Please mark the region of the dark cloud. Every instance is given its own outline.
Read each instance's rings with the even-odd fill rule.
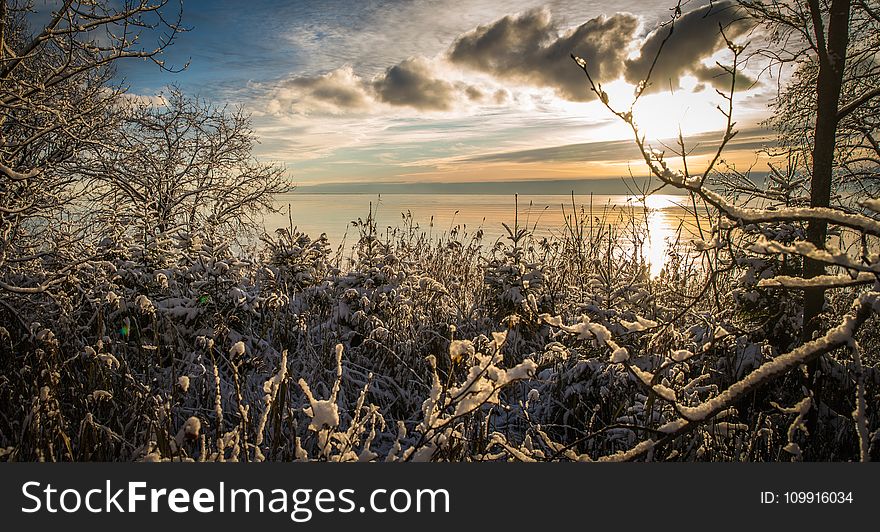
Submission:
[[[666,90],[670,84],[677,88],[682,75],[693,75],[700,81],[721,88],[728,88],[730,81],[729,75],[716,65],[706,66],[702,62],[726,46],[720,27],[724,27],[725,34],[731,39],[741,36],[749,27],[744,18],[745,14],[733,0],[714,2],[689,12],[676,21],[673,32],[664,46],[651,75],[651,91]],[[630,83],[637,84],[645,79],[662,43],[669,33],[668,27],[662,27],[650,34],[641,45],[639,57],[626,61],[625,79]],[[747,84],[744,80],[740,87],[745,88]]]
[[[396,106],[411,107],[421,111],[449,111],[462,101],[485,102],[501,102],[507,97],[507,92],[487,92],[482,88],[460,81],[448,81],[434,75],[435,64],[423,57],[412,57],[391,67],[371,80],[367,80],[356,75],[350,67],[343,67],[319,76],[301,76],[288,79],[275,88],[267,110],[272,113],[289,111],[302,114],[318,113],[333,114],[371,111],[380,103]]]
[[[634,15],[619,13],[609,17],[603,16],[592,19],[570,31],[562,33],[545,8],[507,17],[480,27],[459,37],[450,49],[448,56],[451,62],[491,74],[499,79],[552,88],[563,98],[576,101],[585,101],[591,99],[583,74],[570,59],[570,54],[574,53],[586,59],[598,79],[616,79],[621,75],[628,48],[640,21]]]
[[[445,111],[451,109],[460,94],[456,85],[445,80],[434,77],[429,63],[424,58],[410,58],[389,68],[384,73],[373,80],[372,87],[380,101],[393,105],[408,106],[421,110]]]
[[[502,88],[489,91],[472,85],[460,84],[459,86],[470,101],[481,103],[489,103],[497,105],[501,105],[509,101],[511,97],[510,92]]]
[[[478,88],[473,86],[468,86],[464,88],[465,93],[470,100],[475,101],[482,101],[486,98],[486,94]]]

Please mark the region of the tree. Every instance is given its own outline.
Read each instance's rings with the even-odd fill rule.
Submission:
[[[865,156],[875,149],[872,133],[876,120],[869,109],[880,92],[864,82],[876,74],[875,55],[878,33],[864,30],[877,24],[877,5],[864,1],[834,0],[824,4],[812,0],[789,2],[740,2],[755,24],[770,37],[761,54],[779,63],[796,63],[795,84],[786,89],[815,105],[794,108],[802,114],[788,114],[789,107],[777,107],[777,118],[788,126],[807,117],[813,120],[807,134],[797,136],[797,142],[809,156],[805,179],[810,185],[806,201],[793,206],[772,204],[750,206],[739,204],[707,186],[730,140],[735,136],[734,97],[745,48],[725,38],[732,62],[722,66],[730,82],[721,111],[728,122],[705,170],[695,175],[685,159],[689,151],[682,137],[675,155],[682,158],[681,168],[674,168],[663,152],[652,148],[640,131],[631,110],[650,82],[651,73],[640,83],[632,103],[626,110],[611,107],[600,83],[591,76],[588,63],[574,56],[586,76],[590,87],[608,109],[627,124],[650,172],[662,185],[682,189],[709,206],[722,219],[715,225],[713,239],[732,249],[733,230],[760,235],[741,251],[767,256],[787,255],[803,258],[804,265],[801,277],[780,275],[758,282],[764,288],[803,290],[805,295],[802,344],[768,361],[712,399],[696,407],[679,404],[674,396],[669,399],[682,420],[663,428],[664,437],[648,440],[633,448],[628,457],[638,456],[711,420],[754,392],[803,364],[811,368],[811,391],[803,404],[810,413],[814,428],[822,399],[818,359],[846,347],[850,358],[847,366],[856,385],[853,419],[863,461],[868,459],[871,439],[867,424],[864,374],[856,335],[862,325],[877,312],[880,299],[880,258],[869,251],[877,249],[880,232],[880,202],[856,191],[847,201],[832,201],[832,189],[845,183],[846,172],[858,162],[861,177],[878,178],[878,158]],[[822,310],[826,290],[851,289],[853,306],[837,318],[837,324],[824,328],[814,319]],[[828,226],[849,232],[862,248],[849,253],[828,244]],[[778,238],[774,229],[779,223],[806,226],[802,240],[791,243]],[[653,393],[670,398],[665,390],[656,388],[654,375],[646,376],[631,368]],[[864,135],[865,145],[849,146],[840,140],[855,131]],[[668,41],[682,12],[680,3],[664,30]],[[854,27],[870,39],[852,44],[848,35]],[[843,119],[859,119],[849,131],[839,129]],[[717,244],[703,249],[717,254],[712,264],[718,264]],[[783,127],[782,144],[794,142]],[[718,270],[712,269],[707,286],[714,281]],[[729,251],[728,263],[735,268],[735,257]],[[776,200],[773,194],[764,194],[765,199]],[[661,44],[656,57],[664,52]]]
[[[0,302],[9,307],[4,298],[10,293],[25,295],[43,292],[60,281],[84,259],[77,232],[66,227],[60,218],[63,207],[82,191],[76,187],[78,178],[69,172],[70,166],[100,146],[112,127],[112,112],[122,88],[110,85],[114,63],[127,58],[141,58],[166,68],[159,56],[180,31],[180,10],[175,11],[176,19],[165,18],[168,0],[84,1],[60,1],[36,31],[31,31],[31,23],[38,18],[31,3],[2,0],[0,4],[0,274]],[[148,32],[162,32],[155,45],[146,47],[140,44],[140,37]]]
[[[775,113],[770,123],[780,132],[780,144],[785,150],[802,152],[809,183],[809,206],[824,208],[833,206],[852,211],[860,208],[853,200],[878,191],[877,182],[880,151],[876,139],[880,68],[875,59],[880,49],[880,3],[863,0],[835,0],[828,2],[802,0],[794,2],[742,1],[743,5],[752,17],[770,30],[770,46],[760,51],[779,67],[795,65],[792,80],[777,99]],[[804,311],[802,337],[807,342],[821,328],[818,319],[824,307],[826,290],[821,286],[804,288]],[[820,249],[825,246],[828,235],[828,221],[818,219],[809,221],[806,231],[806,240]],[[803,276],[810,278],[826,273],[823,262],[805,257]]]
[[[880,3],[863,0],[835,0],[828,2],[807,0],[794,2],[741,2],[752,17],[771,29],[770,63],[781,68],[795,64],[792,80],[777,99],[774,116],[770,122],[780,133],[780,144],[784,151],[802,153],[801,160],[805,161],[803,172],[809,184],[808,203],[811,207],[828,208],[833,207],[848,212],[861,212],[859,200],[879,191],[880,148],[876,140],[880,68],[875,59],[880,50]],[[814,283],[803,286],[802,342],[807,342],[822,331],[822,317],[826,302],[826,284]],[[823,219],[813,219],[806,225],[806,242],[818,249],[827,249],[830,223]],[[824,396],[818,358],[808,365],[809,385],[818,402]],[[825,275],[827,262],[808,256],[803,258],[803,277],[816,278]],[[808,416],[808,428],[813,430],[818,422],[816,408]],[[857,232],[850,237],[857,243],[865,239]]]
[[[283,167],[257,162],[251,154],[256,141],[249,117],[242,110],[215,106],[196,98],[187,98],[178,88],[172,88],[159,102],[135,101],[124,111],[115,141],[99,149],[79,170],[96,194],[97,203],[109,210],[109,214],[126,224],[140,226],[150,235],[182,229],[193,233],[201,230],[230,232],[245,227],[253,227],[260,222],[253,215],[272,208],[272,196],[288,188]]]

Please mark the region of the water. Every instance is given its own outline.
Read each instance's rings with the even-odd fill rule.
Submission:
[[[447,233],[456,226],[470,234],[482,229],[484,242],[490,243],[508,234],[502,223],[512,227],[515,222],[541,236],[551,236],[565,232],[565,220],[573,211],[571,196],[553,195],[514,196],[509,195],[427,194],[388,194],[380,196],[365,194],[307,194],[294,192],[276,196],[276,206],[281,212],[265,216],[264,223],[267,232],[289,227],[291,221],[297,229],[315,237],[325,232],[334,247],[357,240],[358,232],[351,221],[367,217],[371,209],[379,232],[403,225],[403,214],[410,213],[414,224],[434,235]],[[651,272],[656,275],[665,264],[670,241],[690,240],[696,232],[694,217],[689,212],[689,199],[683,196],[667,195],[654,195],[648,198],[646,210],[640,202],[628,195],[575,196],[574,207],[578,213],[591,213],[593,222],[612,226],[625,234],[627,224],[636,223],[649,229],[649,237],[641,252],[651,264]]]

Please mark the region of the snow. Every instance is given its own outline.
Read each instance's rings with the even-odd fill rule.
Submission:
[[[304,408],[304,413],[310,418],[309,429],[315,432],[319,432],[327,428],[334,428],[338,426],[340,421],[338,406],[336,403],[336,393],[331,394],[330,399],[324,400],[319,400],[315,398],[308,384],[304,379],[300,378],[298,383],[309,403],[309,406]],[[334,388],[334,392],[338,392],[338,388]]]
[[[699,191],[713,204],[723,211],[727,217],[738,220],[744,223],[753,224],[767,222],[786,222],[795,221],[826,220],[834,224],[844,226],[876,236],[880,236],[880,221],[858,214],[850,214],[838,209],[818,207],[778,207],[773,210],[744,207],[731,204],[718,193],[702,187]]]
[[[358,456],[357,461],[360,462],[370,462],[374,460],[379,457],[379,455],[367,448],[364,448]]]
[[[198,438],[200,432],[201,426],[201,422],[199,418],[194,416],[190,416],[186,421],[183,427],[183,431],[186,438],[192,440]]]
[[[104,400],[108,401],[113,399],[113,394],[105,390],[96,390],[92,392],[91,396],[93,400],[97,401]]]
[[[580,326],[585,326],[589,333],[593,335],[601,346],[603,344],[608,344],[611,337],[610,331],[602,325],[585,321]],[[583,336],[583,331],[580,335]]]
[[[533,378],[538,366],[533,359],[526,359],[512,368],[506,370],[497,366],[504,358],[498,349],[493,354],[474,353],[473,358],[475,363],[469,370],[463,382],[449,386],[448,393],[444,394],[444,390],[436,370],[436,360],[432,355],[426,360],[433,370],[432,385],[428,398],[422,403],[423,420],[419,426],[419,430],[427,432],[444,423],[444,411],[454,406],[452,419],[469,414],[487,404],[499,404],[499,391],[512,382]]]
[[[187,393],[190,385],[190,378],[187,376],[180,376],[178,379],[178,385],[180,389],[181,389],[183,393]]]
[[[263,401],[263,410],[258,423],[257,434],[254,447],[254,461],[263,461],[264,457],[262,453],[261,445],[263,441],[265,432],[265,428],[271,408],[277,396],[280,385],[285,379],[287,375],[287,350],[284,350],[279,364],[279,369],[277,373],[263,383],[263,389],[264,394]]]
[[[806,288],[811,287],[820,287],[833,288],[842,287],[873,282],[877,280],[877,275],[870,272],[861,272],[854,276],[846,275],[821,275],[810,278],[806,278],[787,276],[778,276],[760,280],[756,286],[763,287]]]
[[[333,428],[339,425],[339,418],[338,405],[330,400],[310,400],[311,407],[305,412],[312,418],[308,428],[317,431],[325,427]]]
[[[673,360],[677,362],[682,362],[694,356],[694,353],[690,351],[685,349],[679,350],[673,350],[670,355]]]
[[[265,394],[273,397],[277,392],[281,382],[287,377],[287,351],[285,350],[282,355],[282,359],[279,365],[280,368],[278,372],[269,379],[263,383],[263,390]]]
[[[783,413],[796,414],[796,416],[790,425],[787,431],[787,439],[792,443],[796,436],[796,432],[799,430],[806,432],[805,420],[808,413],[812,406],[812,398],[808,396],[803,399],[791,408],[782,407],[775,403],[770,403],[775,407],[782,411]]]
[[[648,439],[650,440],[644,440],[627,451],[623,452],[622,451],[609,455],[598,458],[600,462],[623,462],[628,461],[652,450],[656,444],[655,440]]]
[[[490,355],[476,354],[478,364],[471,368],[464,382],[459,386],[450,389],[451,402],[455,404],[454,416],[458,417],[471,412],[486,403],[497,403],[500,386],[496,386],[496,380],[502,377],[501,370],[493,366],[494,359]]]
[[[113,354],[107,353],[102,353],[97,355],[97,358],[109,368],[112,369],[118,369],[120,365],[119,362]]]
[[[419,289],[424,291],[440,293],[441,294],[448,294],[446,287],[442,284],[434,279],[426,276],[419,279],[418,282]]]
[[[621,363],[627,361],[629,358],[629,353],[627,349],[622,347],[618,347],[613,350],[610,360],[613,363]]]
[[[543,314],[539,317],[551,325],[573,334],[577,334],[579,339],[587,339],[594,338],[602,345],[606,344],[611,337],[610,331],[603,325],[591,322],[588,316],[584,315],[581,318],[581,322],[571,326],[566,326],[563,322],[562,318],[558,316],[552,317],[548,314]]]
[[[880,213],[880,198],[873,198],[862,201],[862,205],[865,207],[875,212]]]
[[[502,386],[514,381],[528,379],[533,377],[537,368],[536,364],[532,359],[527,359],[499,376],[497,382]]]
[[[247,297],[243,290],[237,287],[231,287],[228,292],[228,297],[237,305],[241,305],[245,303],[247,299]]]
[[[796,443],[790,442],[784,446],[783,450],[793,455],[798,458],[802,457],[802,452],[800,446]]]
[[[865,385],[865,375],[861,357],[861,348],[858,342],[853,341],[850,345],[853,356],[853,364],[855,369],[856,387],[855,407],[852,413],[852,417],[855,424],[856,432],[859,439],[860,459],[863,463],[870,461],[871,435],[870,437],[868,414]]]
[[[658,323],[654,321],[643,318],[639,316],[635,316],[636,321],[632,322],[621,320],[620,323],[626,328],[628,332],[635,332],[642,331],[653,328],[657,327]]]
[[[135,300],[135,304],[142,313],[147,314],[155,314],[155,307],[150,299],[142,294],[137,296]]]
[[[117,293],[112,291],[107,292],[107,296],[104,296],[104,300],[112,307],[119,308],[120,297]]]
[[[669,422],[659,427],[657,430],[662,433],[666,434],[670,434],[675,433],[681,430],[687,426],[689,422],[684,419],[680,419],[673,421]]]
[[[799,241],[789,245],[769,240],[762,236],[749,249],[754,252],[768,254],[778,253],[798,255],[822,262],[858,271],[880,273],[880,262],[865,266],[860,258],[853,258],[841,250],[827,249],[822,249],[807,241]]]
[[[244,355],[246,349],[243,341],[239,341],[234,343],[230,349],[229,352],[230,357],[235,357]]]
[[[492,333],[493,341],[498,349],[499,349],[506,343],[508,331],[498,332],[493,331]]]
[[[652,384],[655,377],[654,373],[642,370],[634,365],[630,365],[629,368],[642,382],[646,386],[650,388],[660,397],[666,400],[674,403],[676,400],[676,394],[673,390],[662,384]]]
[[[454,340],[450,343],[449,350],[449,355],[451,360],[455,363],[457,363],[466,358],[472,357],[475,353],[475,348],[473,344],[470,340]]]
[[[162,462],[162,455],[157,452],[153,451],[145,455],[142,462],[149,463],[157,463]]]
[[[496,432],[491,435],[489,443],[501,445],[512,457],[521,462],[537,462],[534,458],[509,444],[504,435]]]
[[[551,316],[548,314],[542,314],[538,317],[545,322],[564,331],[577,335],[577,339],[595,339],[600,346],[607,346],[612,350],[611,359],[612,363],[620,363],[629,359],[629,353],[627,349],[620,346],[612,340],[612,336],[609,330],[604,326],[598,323],[591,322],[589,317],[585,315],[581,315],[581,322],[570,326],[565,325],[560,316]]]
[[[410,460],[413,462],[427,462],[431,461],[432,456],[436,450],[436,446],[433,442],[429,442],[429,443],[412,453]]]
[[[722,248],[724,244],[723,240],[719,239],[717,235],[708,241],[700,240],[694,240],[693,243],[694,246],[697,251],[708,251]]]

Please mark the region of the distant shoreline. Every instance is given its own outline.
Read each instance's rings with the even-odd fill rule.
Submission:
[[[634,195],[639,190],[653,190],[657,184],[644,178],[628,179],[612,178],[566,180],[562,179],[540,180],[456,182],[445,183],[359,182],[314,184],[294,186],[286,193],[313,194],[434,194],[463,195],[512,195],[517,194],[525,196],[572,195],[584,197],[591,195]],[[680,195],[681,191],[668,187],[662,189],[662,194]]]

